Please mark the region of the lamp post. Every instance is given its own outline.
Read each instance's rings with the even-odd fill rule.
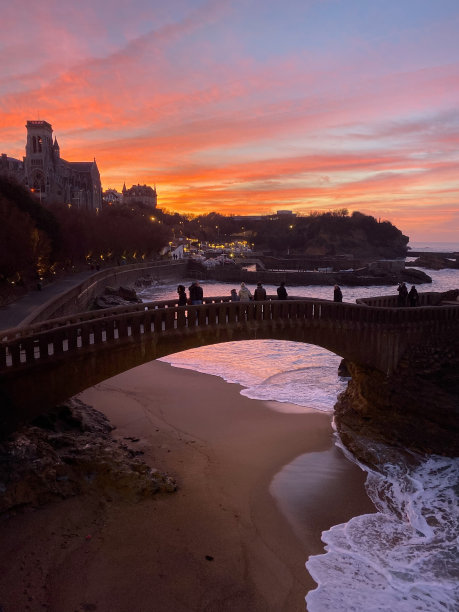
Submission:
[[[39,201],[41,205],[42,196],[41,195],[41,187],[37,187],[39,188],[31,188],[30,191],[35,194],[38,192],[39,197]]]

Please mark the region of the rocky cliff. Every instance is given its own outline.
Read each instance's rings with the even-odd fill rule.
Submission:
[[[335,409],[335,420],[338,431],[345,445],[362,461],[371,465],[377,464],[377,451],[373,449],[372,442],[382,442],[402,449],[457,457],[459,453],[458,419],[459,415],[459,339],[453,338],[439,340],[431,337],[421,350],[406,352],[396,372],[388,377],[379,371],[353,363],[346,363],[351,377],[347,389],[339,396]]]

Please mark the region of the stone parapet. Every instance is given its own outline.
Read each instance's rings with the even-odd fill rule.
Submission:
[[[97,272],[79,285],[60,295],[51,299],[35,311],[21,323],[21,327],[27,326],[33,323],[85,311],[96,297],[100,296],[107,286],[118,287],[132,284],[139,278],[149,275],[155,280],[162,280],[166,278],[178,278],[186,273],[186,262],[180,261],[176,262],[155,262],[114,267]]]

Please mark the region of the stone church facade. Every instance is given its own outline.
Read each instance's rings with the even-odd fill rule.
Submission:
[[[53,132],[51,124],[43,120],[27,121],[26,127],[27,131],[26,154],[22,161],[9,157],[5,153],[0,156],[0,174],[13,178],[33,191],[43,204],[59,203],[82,209],[95,211],[101,209],[102,193],[100,175],[95,159],[91,162],[69,162],[61,158],[59,145],[55,137],[53,141]]]

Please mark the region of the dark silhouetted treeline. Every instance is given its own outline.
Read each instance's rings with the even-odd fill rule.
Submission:
[[[334,256],[350,254],[359,257],[404,257],[409,238],[388,221],[380,222],[373,217],[356,212],[349,216],[347,209],[296,217],[288,214],[268,216],[258,219],[248,218],[240,219],[215,213],[195,216],[187,216],[155,210],[140,202],[107,206],[97,213],[64,206],[44,207],[28,190],[8,179],[0,177],[0,282],[20,284],[46,277],[63,270],[81,269],[84,265],[98,266],[137,262],[157,256],[161,249],[171,241],[188,238],[200,243],[205,242],[221,243],[244,239],[258,251],[270,252],[275,255],[313,255]]]
[[[79,269],[89,263],[95,267],[100,265],[138,262],[156,255],[171,238],[171,228],[152,217],[151,209],[139,202],[128,207],[108,207],[98,213],[70,208],[66,206],[45,207],[24,187],[4,177],[0,177],[0,282],[19,285],[31,283],[64,270]]]

